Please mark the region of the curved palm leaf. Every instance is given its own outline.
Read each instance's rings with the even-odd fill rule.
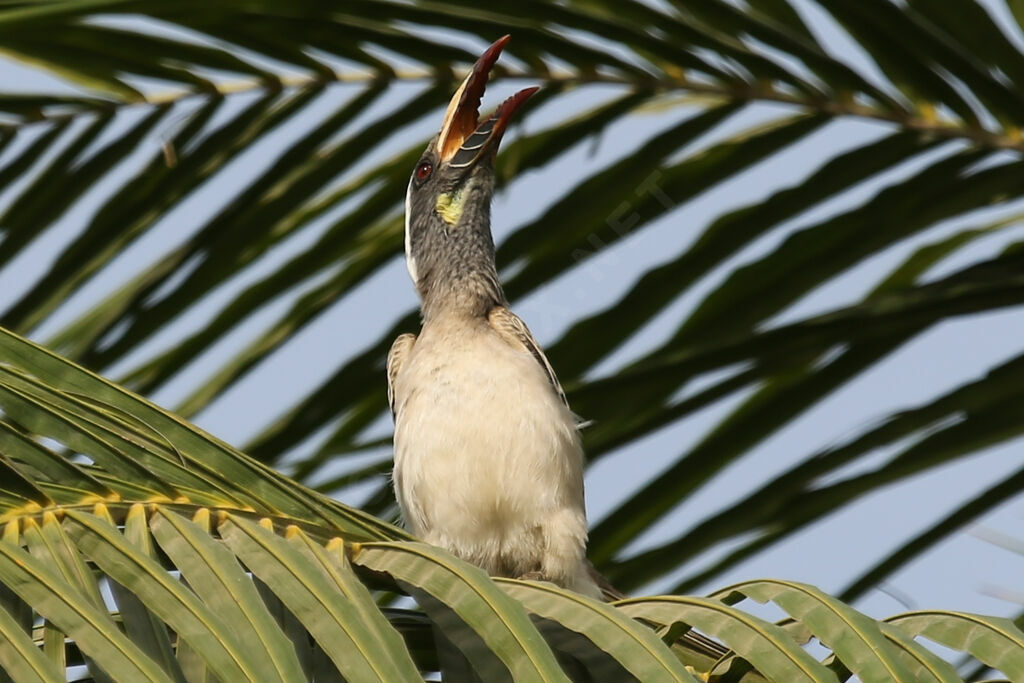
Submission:
[[[444,551],[418,542],[373,540],[404,537],[398,529],[357,524],[363,515],[286,479],[147,402],[11,333],[3,334],[0,406],[11,433],[51,456],[21,459],[19,451],[0,453],[0,462],[11,476],[0,483],[0,585],[5,589],[0,604],[0,670],[15,680],[60,680],[81,663],[95,680],[191,681],[207,678],[277,680],[409,680],[434,667],[451,674],[464,665],[486,680],[588,680],[600,676],[641,680],[694,680],[721,667],[748,680],[780,679],[837,680],[835,669],[871,676],[877,664],[899,680],[911,675],[901,662],[916,662],[915,671],[948,673],[950,667],[912,641],[919,633],[970,653],[988,665],[1013,673],[1024,651],[1024,636],[1007,620],[951,614],[914,613],[879,624],[810,586],[766,580],[733,586],[710,598],[666,597],[624,600],[612,607],[546,584],[492,579]],[[123,467],[124,459],[153,458],[178,442],[174,463],[188,471],[201,466],[235,472],[237,477],[216,482],[221,495],[215,502],[191,500],[191,490],[173,483],[180,471]],[[775,600],[834,651],[828,667],[808,655],[793,632],[732,607],[739,595]],[[410,627],[410,615],[381,609],[382,588],[413,596],[433,634],[426,637]],[[736,651],[721,662],[693,645],[686,633],[693,626],[719,637]],[[33,413],[16,409],[23,397],[38,398],[37,413],[52,416],[25,432],[17,420]],[[102,496],[60,481],[68,471],[112,485]],[[50,379],[45,401],[27,388],[40,370]],[[100,423],[129,438],[93,439]],[[69,399],[88,394],[97,410],[78,410]],[[292,492],[287,511],[275,505],[285,488]],[[173,436],[159,442],[153,424]],[[174,497],[153,493],[153,486],[173,491]]]

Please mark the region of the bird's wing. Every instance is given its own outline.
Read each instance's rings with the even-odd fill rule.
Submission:
[[[552,367],[524,322],[507,308],[503,306],[496,306],[488,313],[488,321],[491,327],[508,343],[512,346],[526,350],[532,355],[545,372],[552,387],[562,402],[568,408],[568,401]]]
[[[387,357],[386,368],[388,383],[388,401],[394,419],[396,414],[395,399],[395,385],[396,379],[416,340],[416,335],[408,332],[397,337],[391,347]]]
[[[588,575],[600,589],[605,602],[613,602],[619,600],[624,599],[628,596],[620,591],[611,584],[606,577],[597,570],[589,559],[585,559],[585,563]]]
[[[714,661],[730,653],[731,650],[720,643],[691,629],[680,636],[678,640],[684,647],[706,656]],[[601,591],[604,602],[615,602],[629,597],[617,589],[598,571],[589,560],[585,560],[588,575],[597,585]]]

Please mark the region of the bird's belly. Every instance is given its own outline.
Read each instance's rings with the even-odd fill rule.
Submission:
[[[573,417],[552,390],[539,366],[529,354],[516,352],[501,342],[461,353],[448,347],[443,354],[426,354],[411,359],[397,388],[400,409],[396,419],[395,450],[395,486],[406,521],[414,533],[500,575],[531,571],[544,547],[544,526],[566,515],[583,530],[582,453]]]

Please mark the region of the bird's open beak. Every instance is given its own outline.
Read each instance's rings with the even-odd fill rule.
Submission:
[[[507,99],[485,120],[479,121],[478,109],[490,72],[511,37],[506,35],[494,42],[479,58],[471,71],[452,98],[446,112],[436,149],[442,161],[454,167],[464,167],[473,165],[488,148],[499,142],[514,112],[540,88],[534,87],[521,90]]]

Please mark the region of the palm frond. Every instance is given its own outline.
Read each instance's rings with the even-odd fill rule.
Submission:
[[[302,679],[409,680],[427,666],[485,677],[544,680],[626,675],[646,680],[696,680],[690,671],[711,674],[718,668],[772,679],[836,680],[836,666],[867,677],[883,672],[902,680],[911,674],[900,659],[908,657],[931,671],[949,667],[912,641],[919,633],[972,655],[985,664],[1011,673],[1020,657],[993,653],[1024,652],[1024,635],[1009,620],[923,612],[897,616],[888,628],[816,589],[798,583],[764,580],[730,587],[709,598],[663,597],[625,600],[612,607],[546,584],[488,578],[482,571],[437,548],[404,539],[403,533],[290,481],[133,394],[13,334],[4,332],[0,346],[0,404],[7,431],[21,447],[0,453],[5,476],[0,503],[0,633],[0,669],[16,680],[63,680],[69,667],[84,664],[95,679],[181,681],[207,677],[292,681]],[[828,667],[811,657],[791,631],[730,606],[741,596],[774,601],[834,653]],[[408,615],[382,610],[372,591],[399,591],[413,597],[433,628],[426,658],[421,633],[408,631]],[[695,646],[686,630],[695,627],[721,639],[733,652],[720,661]],[[33,386],[31,371],[50,377],[45,395]],[[662,628],[664,641],[644,623]]]

